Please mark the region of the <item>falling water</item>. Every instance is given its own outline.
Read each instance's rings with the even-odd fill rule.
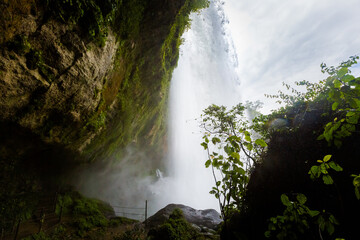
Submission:
[[[237,63],[237,58],[230,35],[227,30],[227,20],[220,1],[213,1],[208,9],[203,10],[200,14],[196,13],[191,15],[192,22],[191,29],[186,32],[183,37],[185,41],[180,49],[181,53],[178,65],[174,72],[170,90],[169,119],[169,150],[167,176],[161,180],[156,187],[159,195],[157,201],[160,206],[164,206],[168,203],[181,203],[199,209],[212,208],[219,209],[218,204],[215,198],[209,192],[214,183],[211,171],[205,168],[206,153],[200,145],[202,137],[197,119],[205,108],[211,104],[230,106],[240,102],[239,87],[239,80],[236,73]]]
[[[154,169],[154,176],[144,175],[144,171],[152,170],[151,162],[141,151],[128,147],[124,158],[119,161],[115,159],[107,159],[81,171],[76,171],[75,182],[78,189],[87,196],[101,199],[107,201],[113,206],[121,206],[140,207],[144,204],[145,200],[149,200],[149,215],[153,214],[160,209],[171,203],[184,204],[194,208],[201,209],[213,208],[219,210],[217,199],[209,193],[214,183],[210,169],[205,169],[206,153],[200,145],[202,139],[198,119],[204,109],[211,104],[230,106],[240,103],[240,85],[237,73],[237,58],[230,35],[227,29],[227,20],[221,3],[217,0],[213,0],[209,8],[204,10],[200,14],[196,13],[191,15],[192,22],[191,27],[183,36],[185,43],[180,47],[181,54],[178,65],[174,72],[170,90],[169,111],[169,154],[165,160],[168,164],[166,169]],[[143,220],[142,215],[138,219]]]

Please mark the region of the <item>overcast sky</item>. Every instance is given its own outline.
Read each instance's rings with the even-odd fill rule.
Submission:
[[[239,65],[238,70],[242,86],[242,100],[260,100],[265,101],[264,113],[277,106],[264,97],[264,93],[273,94],[282,88],[282,82],[292,83],[296,81],[305,80],[313,81],[325,78],[320,69],[320,65],[323,61],[329,65],[336,65],[350,56],[360,54],[360,26],[359,22],[360,8],[360,0],[250,0],[225,0],[224,8],[229,19],[229,26],[238,55]],[[353,73],[359,73],[360,69],[358,65]]]

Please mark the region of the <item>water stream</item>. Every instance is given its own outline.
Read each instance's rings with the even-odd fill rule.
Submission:
[[[166,174],[154,187],[154,192],[158,194],[156,201],[159,206],[164,206],[169,203],[181,203],[199,209],[213,208],[219,210],[217,200],[209,192],[214,183],[211,171],[205,168],[204,164],[207,159],[206,153],[200,145],[202,137],[197,119],[205,108],[211,104],[230,106],[240,102],[240,83],[236,72],[237,66],[237,58],[230,35],[227,29],[227,21],[221,1],[213,1],[208,9],[203,10],[200,14],[195,13],[191,15],[192,22],[191,27],[183,36],[185,43],[180,47],[181,54],[178,65],[174,72],[170,90],[169,111],[169,145],[168,168]]]

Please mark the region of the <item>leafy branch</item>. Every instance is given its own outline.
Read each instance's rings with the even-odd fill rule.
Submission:
[[[221,212],[223,219],[226,220],[232,209],[240,209],[242,205],[242,198],[244,197],[247,184],[249,180],[248,173],[251,167],[259,158],[267,146],[266,142],[261,138],[254,139],[250,126],[244,115],[246,108],[240,104],[227,111],[225,106],[220,106],[212,105],[205,109],[200,125],[205,132],[203,137],[204,141],[201,144],[208,153],[208,160],[204,163],[207,168],[211,167],[215,183],[215,185],[210,192],[218,199]],[[211,152],[210,148],[215,150]]]
[[[290,201],[289,197],[285,194],[281,194],[281,200],[282,204],[286,207],[282,215],[270,218],[270,222],[268,226],[268,231],[265,232],[265,236],[269,238],[274,235],[276,235],[277,239],[296,239],[307,231],[311,228],[311,224],[318,224],[319,235],[322,240],[322,232],[326,231],[329,235],[333,234],[335,230],[334,226],[339,224],[335,217],[331,214],[324,211],[310,210],[305,204],[307,201],[306,195],[300,193],[296,195],[296,201]]]
[[[330,161],[330,160],[332,156],[331,155],[327,155],[322,159],[324,160],[317,160],[318,163],[320,163],[320,165],[316,165],[312,166],[308,173],[313,180],[322,176],[323,182],[328,185],[333,184],[333,180],[328,171],[330,169],[332,169],[338,172],[341,171],[343,171],[342,167],[341,167],[333,161]]]
[[[353,183],[355,190],[355,194],[358,200],[360,200],[360,174],[358,175],[352,174],[351,177],[355,178],[353,179]]]

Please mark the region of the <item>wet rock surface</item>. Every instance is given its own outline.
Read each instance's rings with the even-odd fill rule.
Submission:
[[[222,221],[219,214],[216,210],[212,209],[201,210],[197,210],[188,206],[183,205],[179,204],[169,204],[164,208],[160,210],[155,214],[149,218],[145,222],[147,227],[150,228],[160,225],[167,220],[174,209],[178,208],[182,210],[185,218],[189,223],[193,224],[196,228],[201,230],[203,232],[211,232],[212,230],[216,230],[219,225]]]

